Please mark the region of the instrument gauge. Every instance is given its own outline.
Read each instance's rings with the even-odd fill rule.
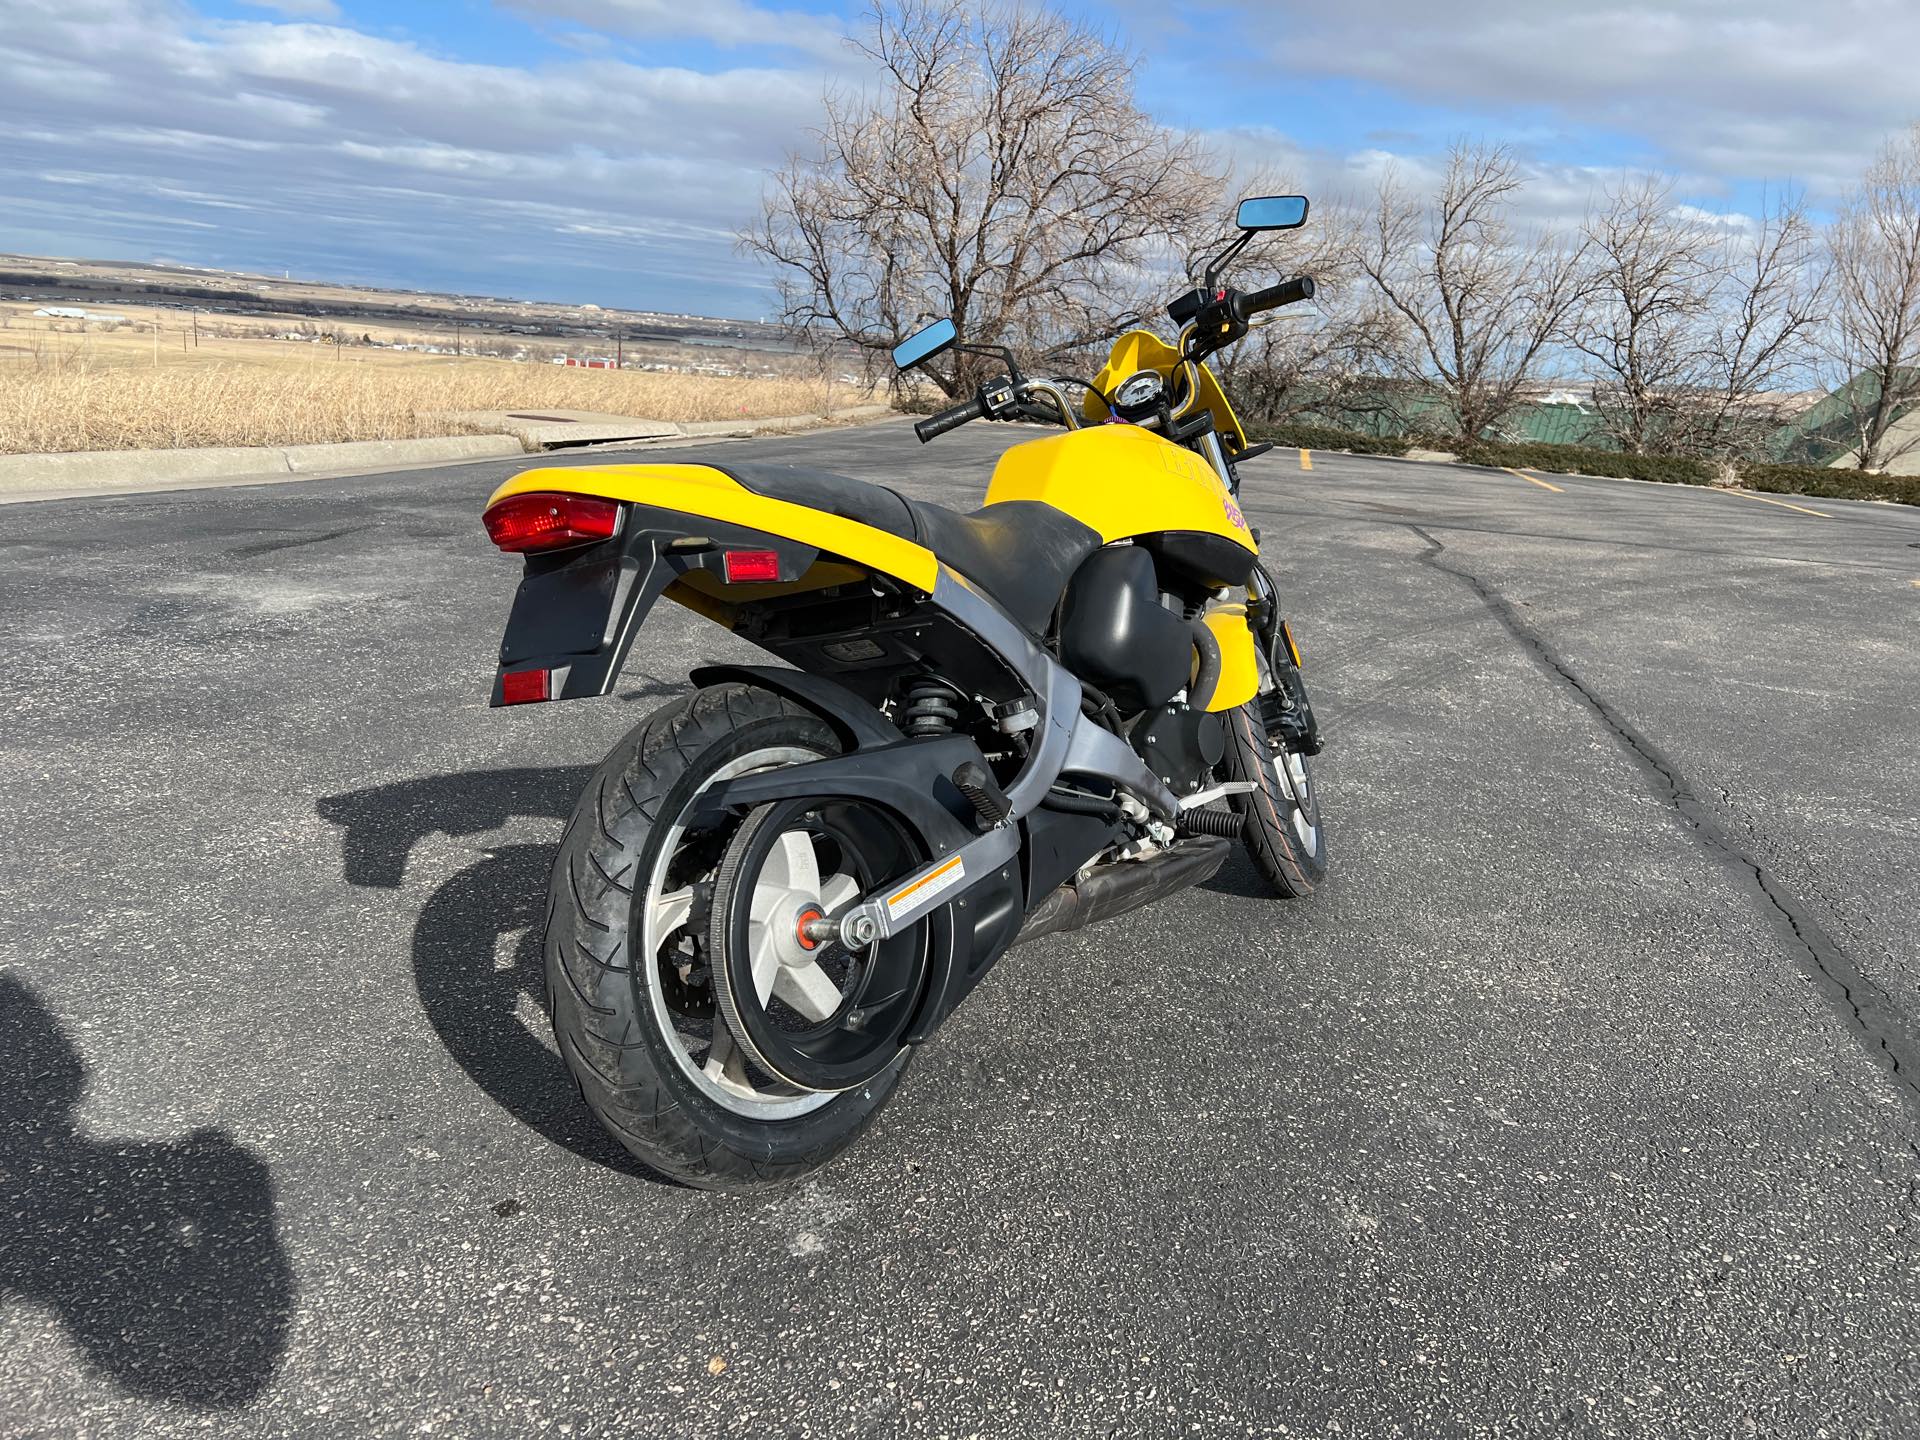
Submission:
[[[1163,379],[1157,371],[1147,370],[1138,372],[1126,379],[1113,393],[1114,410],[1125,418],[1134,419],[1151,412],[1161,401],[1164,390]]]

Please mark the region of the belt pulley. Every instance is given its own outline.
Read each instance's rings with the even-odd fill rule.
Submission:
[[[886,811],[853,801],[796,799],[773,802],[751,810],[728,846],[717,871],[709,919],[708,948],[715,996],[725,1022],[752,1062],[771,1076],[814,1091],[846,1090],[879,1074],[898,1054],[925,980],[927,949],[923,924],[857,949],[826,936],[824,924],[860,897],[913,870],[919,859],[906,827]]]

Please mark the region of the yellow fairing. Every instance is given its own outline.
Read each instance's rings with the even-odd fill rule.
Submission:
[[[1127,378],[1144,370],[1157,370],[1170,392],[1180,363],[1179,351],[1149,331],[1126,332],[1115,341],[1105,366],[1095,378],[1095,385],[1101,393],[1109,394]],[[1247,439],[1218,380],[1204,362],[1194,366],[1197,377],[1197,396],[1187,415],[1199,410],[1212,411],[1215,430],[1221,434],[1229,452],[1247,448]],[[1110,410],[1095,394],[1088,392],[1083,401],[1083,417],[1095,424],[1109,418]]]
[[[1002,453],[985,496],[988,504],[1022,500],[1043,502],[1067,513],[1099,534],[1104,542],[1167,531],[1200,532],[1228,538],[1251,551],[1256,549],[1241,511],[1212,467],[1202,457],[1136,425],[1105,424],[1026,442]]]
[[[1222,668],[1219,682],[1207,707],[1212,713],[1231,710],[1255,698],[1259,689],[1259,670],[1255,640],[1247,623],[1244,605],[1221,605],[1203,615],[1203,622],[1214,637],[1221,651]]]
[[[509,479],[494,492],[488,505],[518,493],[548,490],[605,497],[699,517],[734,523],[817,547],[873,571],[890,575],[928,593],[933,590],[940,563],[930,550],[872,527],[804,506],[754,494],[718,469],[693,463],[527,470]],[[764,596],[770,587],[758,586],[755,591]]]

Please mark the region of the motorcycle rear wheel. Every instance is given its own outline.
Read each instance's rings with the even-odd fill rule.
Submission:
[[[548,998],[556,1041],[588,1107],[614,1138],[649,1170],[696,1189],[737,1190],[784,1184],[819,1168],[852,1143],[893,1094],[911,1053],[905,1049],[873,1079],[838,1094],[800,1089],[752,1069],[735,1049],[701,971],[704,894],[731,833],[690,831],[685,821],[700,790],[728,776],[838,752],[832,732],[819,718],[776,695],[747,685],[706,688],[657,710],[620,741],[592,777],[576,806],[554,862],[545,945]]]

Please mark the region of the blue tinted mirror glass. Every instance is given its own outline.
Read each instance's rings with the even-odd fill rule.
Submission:
[[[1307,198],[1299,195],[1250,198],[1242,201],[1237,210],[1237,225],[1244,230],[1260,231],[1298,228],[1306,221],[1309,206]]]
[[[892,354],[896,367],[903,370],[939,354],[953,344],[957,338],[956,328],[952,319],[942,319],[920,331],[894,348]]]

